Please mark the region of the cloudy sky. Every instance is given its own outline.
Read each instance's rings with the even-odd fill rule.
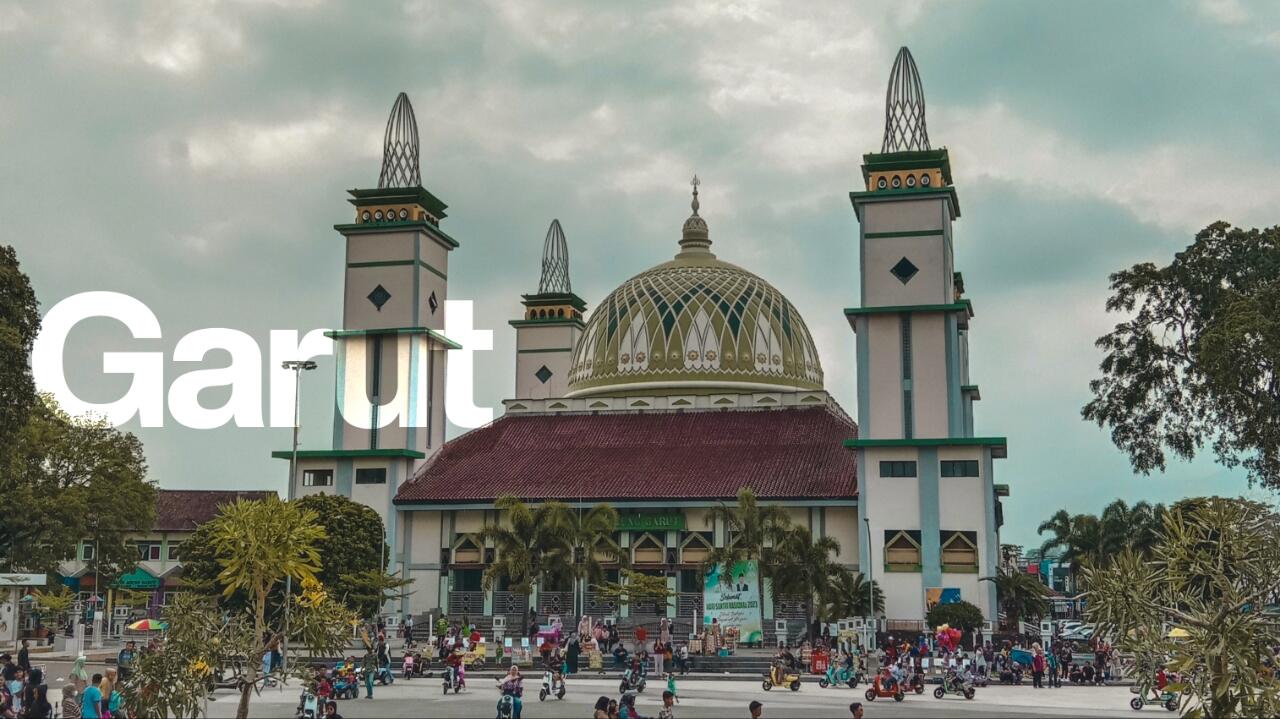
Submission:
[[[163,340],[129,341],[121,327],[105,320],[83,323],[72,336],[64,363],[73,389],[86,400],[118,398],[127,380],[100,372],[103,350],[170,350],[180,336],[200,327],[232,327],[264,340],[268,329],[332,327],[341,320],[342,240],[330,227],[351,217],[344,189],[376,185],[383,125],[397,91],[408,91],[420,122],[424,184],[451,206],[444,228],[463,243],[450,259],[451,298],[475,300],[477,324],[494,329],[494,350],[477,359],[478,399],[493,405],[513,391],[513,332],[505,323],[519,314],[518,294],[536,289],[540,248],[548,222],[558,216],[570,240],[574,288],[592,304],[627,277],[672,255],[688,205],[688,177],[701,175],[703,207],[719,256],[757,271],[790,296],[820,345],[829,388],[846,408],[854,408],[853,337],[840,311],[858,298],[856,223],[846,192],[858,188],[861,153],[879,148],[885,83],[897,47],[909,44],[923,75],[932,143],[949,146],[963,214],[956,227],[957,263],[977,312],[972,331],[973,376],[982,387],[978,433],[1009,436],[1010,457],[998,465],[998,480],[1012,485],[1006,540],[1035,542],[1035,524],[1054,510],[1097,511],[1113,497],[1167,501],[1191,493],[1248,491],[1241,478],[1206,460],[1172,466],[1163,477],[1135,477],[1103,432],[1078,418],[1100,356],[1091,343],[1115,321],[1103,312],[1108,272],[1141,260],[1167,261],[1200,227],[1219,219],[1250,226],[1280,222],[1280,5],[1216,0],[1162,4],[841,2],[503,3],[172,0],[152,3],[0,3],[0,214],[44,307],[88,289],[126,292],[151,306],[165,330]],[[188,430],[170,423],[162,429],[141,429],[155,481],[172,488],[284,487],[287,468],[268,453],[289,446],[288,429]],[[326,361],[305,385],[303,448],[325,448],[329,433],[332,365]],[[217,407],[227,394],[210,390],[201,399]],[[168,362],[165,383],[189,368]]]

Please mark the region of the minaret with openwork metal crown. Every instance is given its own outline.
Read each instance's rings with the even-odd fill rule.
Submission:
[[[447,205],[422,186],[418,124],[407,94],[398,94],[386,125],[381,168],[375,188],[349,190],[355,217],[333,227],[345,238],[342,329],[333,330],[336,389],[332,446],[326,450],[303,446],[299,452],[292,495],[337,493],[374,508],[383,518],[392,552],[388,571],[394,574],[407,569],[393,501],[397,489],[445,443],[445,369],[448,350],[459,346],[444,336],[450,253],[460,244],[441,229]],[[289,459],[291,452],[281,451],[272,456]]]
[[[538,293],[522,295],[523,318],[509,322],[516,328],[517,340],[515,399],[541,399],[564,396],[567,388],[573,350],[584,328],[583,315],[586,303],[572,291],[569,270],[569,253],[564,231],[558,219],[552,219],[544,240]]]
[[[912,54],[904,46],[897,54],[887,86],[882,150],[864,155],[862,169],[864,189],[849,194],[860,225],[860,306],[844,310],[857,339],[858,437],[845,443],[858,454],[859,513],[869,534],[860,544],[861,560],[886,593],[885,605],[905,614],[886,618],[919,620],[933,603],[965,600],[980,607],[989,620],[997,616],[994,588],[978,578],[997,573],[1001,490],[993,482],[993,459],[1006,456],[1005,438],[974,436],[973,405],[980,395],[968,375],[968,336],[973,310],[954,265],[953,221],[961,216],[946,149],[931,147],[927,129],[923,84]]]

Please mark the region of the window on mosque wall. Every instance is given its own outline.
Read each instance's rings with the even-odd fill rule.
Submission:
[[[86,543],[81,546],[81,555],[80,557],[82,561],[89,561],[94,559],[95,555],[96,545],[87,543]]]
[[[386,484],[386,468],[360,468],[356,470],[355,480],[355,484]]]
[[[158,561],[161,556],[161,542],[138,542],[136,544],[139,554],[140,561]]]
[[[678,591],[684,593],[699,593],[703,591],[705,578],[702,569],[683,569],[679,571],[678,580]]]
[[[450,573],[453,584],[452,590],[462,592],[478,592],[483,590],[483,570],[475,569],[459,570]]]
[[[465,537],[454,547],[452,560],[454,564],[481,564],[483,554],[482,549],[476,541],[469,536]]]
[[[880,461],[880,477],[917,477],[917,463],[914,461]]]
[[[693,563],[700,564],[706,561],[712,549],[711,532],[690,532],[682,544],[680,558],[681,563]]]
[[[181,542],[170,542],[167,546],[167,559],[171,561],[175,561],[180,560],[182,544]]]
[[[979,477],[979,464],[978,460],[943,460],[941,463],[941,476],[945,478],[948,477]]]
[[[662,564],[665,560],[663,543],[651,534],[644,534],[632,547],[632,561],[637,564]]]
[[[315,470],[305,470],[303,473],[303,487],[330,486],[333,484],[333,469],[317,469]]]
[[[885,530],[884,558],[886,571],[919,571],[922,563],[921,554],[920,533],[916,530]]]
[[[620,547],[624,553],[621,557],[615,556],[609,548],[607,543],[602,541],[598,544],[593,552],[593,556],[597,562],[608,565],[617,564],[620,558],[625,558],[626,547],[621,546],[621,532],[615,532],[611,535],[614,543]]]
[[[940,535],[942,567],[943,571],[950,572],[977,573],[978,569],[977,532],[943,530]]]

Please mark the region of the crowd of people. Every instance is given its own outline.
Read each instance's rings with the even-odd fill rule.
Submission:
[[[130,641],[128,663],[122,668],[108,668],[102,673],[95,673],[90,677],[85,669],[85,656],[78,657],[61,691],[61,716],[68,719],[113,719],[126,716],[120,686],[122,672],[127,672],[132,663],[132,654],[135,650]],[[48,719],[56,715],[48,696],[49,690],[46,676],[43,669],[30,663],[28,642],[23,640],[16,662],[10,654],[0,655],[0,676],[3,680],[0,690],[0,716],[4,719]]]

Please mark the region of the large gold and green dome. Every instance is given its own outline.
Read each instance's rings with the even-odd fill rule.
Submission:
[[[823,374],[814,342],[802,318],[790,301],[761,277],[717,258],[711,252],[707,223],[699,216],[695,184],[692,216],[685,222],[680,251],[674,259],[632,277],[612,292],[592,313],[574,351],[567,396],[614,393],[675,394],[714,392],[773,392],[823,389]]]

